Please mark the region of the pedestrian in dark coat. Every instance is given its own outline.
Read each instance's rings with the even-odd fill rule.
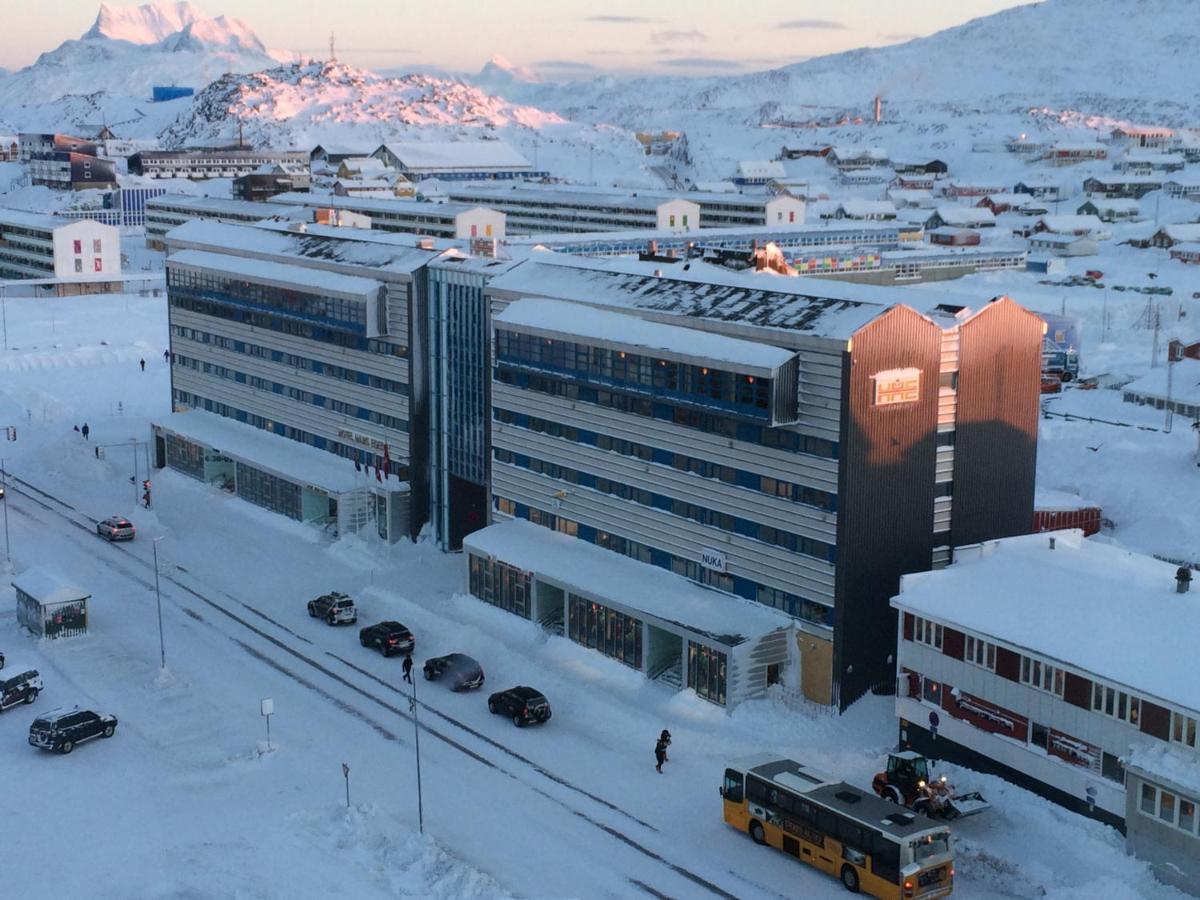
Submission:
[[[89,427],[85,421],[80,431],[85,440],[88,440],[88,438],[90,431]]]
[[[665,738],[660,736],[656,744],[655,750],[656,764],[656,771],[662,774],[662,766],[667,760],[667,747],[670,741],[669,737]]]
[[[163,355],[164,361],[170,362],[170,349],[165,349]]]
[[[670,759],[666,755],[666,749],[671,743],[671,737],[670,733],[667,729],[663,729],[658,740],[664,744],[664,760]]]
[[[411,673],[413,666],[413,662],[411,654],[407,654],[404,659],[402,664],[403,676],[403,680],[411,684]]]
[[[144,371],[146,363],[144,358],[143,358],[139,360],[141,370]]]

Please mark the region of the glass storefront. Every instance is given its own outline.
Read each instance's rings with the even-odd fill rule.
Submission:
[[[201,480],[204,478],[204,448],[198,445],[184,440],[168,433],[165,438],[167,465],[171,468]]]
[[[247,501],[297,520],[302,520],[302,491],[300,486],[239,462],[236,467],[236,491],[238,496]]]
[[[726,705],[727,664],[727,655],[703,645],[688,641],[688,687],[694,689],[699,696],[719,705]]]
[[[470,553],[469,558],[469,589],[471,594],[481,600],[527,619],[531,617],[530,606],[532,574],[499,561],[487,559]]]
[[[568,594],[568,636],[572,640],[637,669],[642,669],[643,651],[643,622],[636,618],[626,615],[574,594]]]

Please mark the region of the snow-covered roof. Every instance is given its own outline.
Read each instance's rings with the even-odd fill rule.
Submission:
[[[895,216],[897,212],[895,205],[889,200],[880,201],[857,199],[849,199],[838,202],[838,206],[846,216],[853,218],[871,216]]]
[[[766,178],[783,177],[787,174],[782,162],[777,161],[750,160],[746,160],[738,162],[738,173],[741,178]]]
[[[265,219],[275,216],[287,216],[293,214],[293,209],[275,202],[258,202],[230,198],[187,195],[181,194],[165,194],[145,200],[147,209],[169,207],[218,214],[238,214]]]
[[[1200,405],[1200,361],[1185,358],[1166,366],[1153,368],[1145,375],[1126,384],[1121,388],[1122,392],[1165,399],[1169,396],[1175,402]]]
[[[889,158],[886,149],[878,147],[833,146],[830,153],[840,159],[869,159],[877,161],[885,161]]]
[[[1121,160],[1125,162],[1136,163],[1145,163],[1161,165],[1185,165],[1185,159],[1182,154],[1168,153],[1142,148],[1134,148],[1127,151],[1122,155]]]
[[[383,146],[399,160],[405,169],[441,170],[470,169],[476,170],[497,169],[532,169],[531,163],[513,147],[502,141],[463,141],[387,142]]]
[[[589,543],[519,519],[488,526],[463,538],[464,551],[490,556],[524,570],[533,571],[563,585],[594,596],[607,597],[658,618],[707,635],[726,645],[736,645],[747,639],[793,626],[792,620],[769,607],[699,585],[669,571],[637,561]]]
[[[1092,182],[1106,186],[1147,185],[1158,187],[1163,184],[1162,176],[1149,175],[1115,174],[1113,175],[1095,175],[1085,179],[1083,183]]]
[[[1061,142],[1054,144],[1052,149],[1057,152],[1107,152],[1107,146],[1099,142]]]
[[[959,226],[944,225],[926,231],[926,235],[949,236],[953,236],[965,234],[979,234],[975,230]]]
[[[984,207],[969,207],[944,205],[936,207],[936,214],[942,220],[944,224],[958,226],[969,226],[995,223],[995,217],[991,210]]]
[[[410,274],[446,250],[462,247],[463,242],[446,239],[421,238],[413,235],[305,223],[303,232],[295,231],[293,223],[267,222],[239,225],[207,220],[192,220],[169,231],[166,239],[171,250],[216,250],[267,258],[294,259],[301,263],[332,268],[343,267],[366,268],[374,272],[393,274]]]
[[[270,471],[295,482],[314,486],[334,494],[344,493],[367,486],[368,480],[364,473],[357,472],[352,461],[235,420],[197,409],[175,412],[155,421],[155,425],[178,436]]]
[[[1085,499],[1080,495],[1074,492],[1037,487],[1035,490],[1034,505],[1035,510],[1048,512],[1061,511],[1066,511],[1098,506],[1098,504]]]
[[[7,208],[0,208],[0,226],[23,227],[48,230],[52,231],[56,229],[74,223],[71,219],[46,214],[42,214]]]
[[[1186,750],[1173,748],[1170,744],[1159,742],[1139,742],[1133,746],[1125,761],[1126,766],[1138,769],[1157,781],[1169,783],[1178,789],[1190,793],[1194,799],[1200,797],[1200,769],[1195,754]]]
[[[1097,216],[1091,215],[1043,215],[1039,220],[1042,226],[1048,231],[1054,233],[1092,232],[1102,230],[1104,225]]]
[[[15,588],[32,597],[44,606],[88,599],[91,594],[65,580],[59,575],[44,568],[34,567],[26,570],[12,579],[11,583]]]
[[[273,203],[311,208],[338,208],[370,214],[370,212],[414,215],[445,220],[451,220],[461,214],[477,208],[474,204],[452,203],[433,203],[401,198],[377,198],[355,197],[299,192],[286,192],[272,197]]]
[[[1200,240],[1200,223],[1182,223],[1163,226],[1161,230],[1169,238],[1178,243],[1195,242]]]
[[[955,550],[955,563],[941,570],[904,575],[893,606],[997,640],[1131,688],[1135,692],[1200,712],[1200,657],[1194,651],[1195,636],[1200,633],[1200,590],[1176,594],[1176,566],[1098,539],[1085,539],[1079,530],[1005,538]]]
[[[1200,242],[1183,242],[1175,245],[1169,250],[1173,254],[1185,254],[1192,255],[1200,253]]]
[[[1067,247],[1083,241],[1094,241],[1094,238],[1087,235],[1060,234],[1052,232],[1041,232],[1030,236],[1029,241],[1037,246],[1050,247]]]
[[[1031,195],[1019,193],[1006,192],[986,195],[985,199],[996,205],[1018,206],[1029,201]]]
[[[1110,199],[1100,198],[1096,198],[1088,201],[1096,208],[1102,211],[1119,212],[1140,211],[1141,207],[1139,200],[1129,198],[1114,198]]]
[[[532,298],[515,301],[493,318],[497,326],[514,325],[537,331],[601,341],[621,347],[666,351],[675,356],[694,360],[699,366],[708,362],[733,364],[741,370],[754,369],[750,374],[770,375],[772,370],[789,362],[795,352],[764,344],[676,325],[658,323],[631,315],[604,310],[578,303],[544,298]]]
[[[248,279],[292,286],[303,291],[312,291],[364,298],[377,295],[382,286],[377,280],[265,260],[246,258],[198,250],[181,250],[171,255],[167,261],[169,265],[214,270]]]

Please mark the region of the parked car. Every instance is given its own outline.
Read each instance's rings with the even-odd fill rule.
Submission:
[[[116,541],[133,540],[135,536],[135,526],[128,520],[119,516],[112,516],[97,523],[97,533],[111,542]]]
[[[467,655],[459,653],[453,653],[445,656],[431,658],[424,663],[423,672],[426,680],[434,680],[447,679],[453,692],[480,688],[486,679],[479,663]]]
[[[372,647],[379,650],[385,657],[400,653],[407,654],[413,651],[415,644],[414,636],[408,628],[397,622],[388,620],[360,629],[360,644],[365,647]]]
[[[346,594],[339,592],[330,592],[308,602],[307,607],[310,617],[325,619],[329,625],[350,624],[357,622],[357,610],[353,600]]]
[[[548,699],[537,690],[527,686],[518,686],[492,694],[488,700],[488,709],[493,714],[509,716],[517,727],[522,727],[528,724],[541,724],[549,720],[552,714]]]
[[[111,738],[115,732],[117,721],[115,716],[103,715],[76,707],[72,709],[57,709],[36,718],[30,727],[28,741],[33,746],[66,754],[70,753],[76,745],[96,737]]]
[[[16,665],[11,671],[14,673],[0,679],[0,711],[22,702],[29,704],[34,702],[43,687],[42,679],[37,670]]]

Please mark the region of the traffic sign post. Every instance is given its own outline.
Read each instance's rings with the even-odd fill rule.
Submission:
[[[348,810],[350,806],[349,777],[350,768],[347,763],[342,762],[342,770],[345,782],[346,806]]]
[[[270,717],[273,713],[273,699],[269,698],[261,699],[260,706],[260,713],[266,720],[267,744],[267,750],[272,751],[270,735]]]

